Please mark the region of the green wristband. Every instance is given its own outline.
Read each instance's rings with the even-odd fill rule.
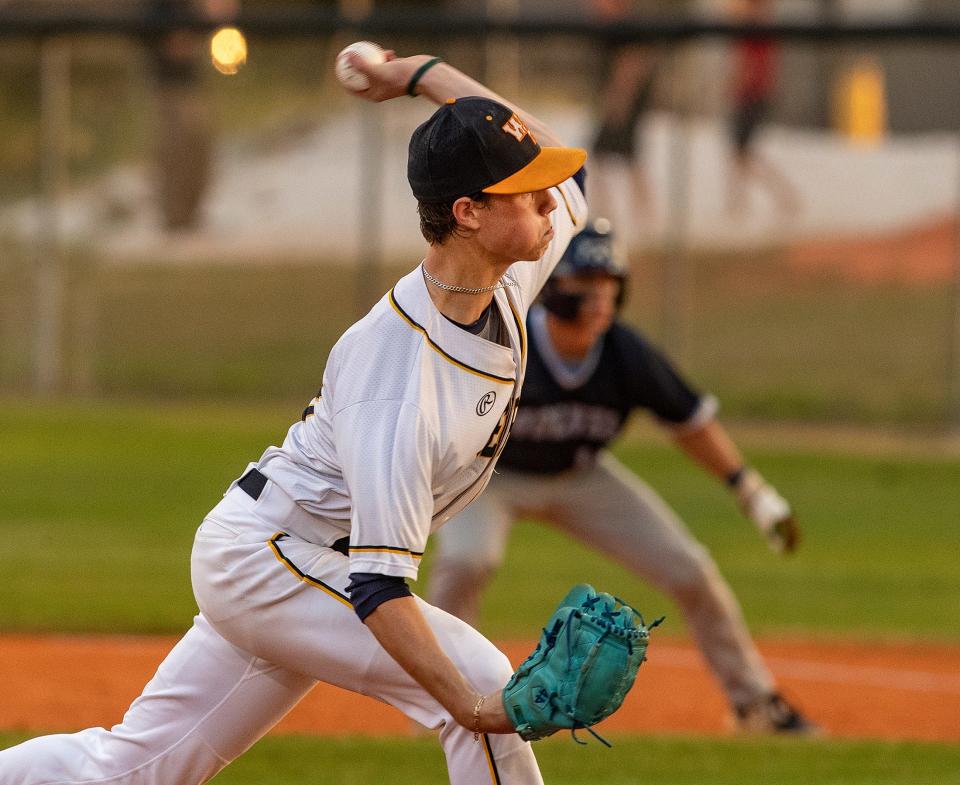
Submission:
[[[427,71],[441,61],[441,57],[434,57],[421,65],[414,73],[408,83],[406,90],[407,95],[411,97],[416,97],[415,89],[418,83]]]

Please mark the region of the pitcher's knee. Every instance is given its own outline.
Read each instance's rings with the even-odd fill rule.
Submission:
[[[478,690],[486,694],[494,692],[503,688],[512,675],[514,670],[507,656],[490,644],[489,650],[481,653],[472,664],[464,669],[464,673],[470,683]]]

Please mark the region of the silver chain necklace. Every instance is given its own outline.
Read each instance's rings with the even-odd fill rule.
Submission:
[[[513,279],[501,280],[490,286],[475,288],[447,284],[440,281],[430,274],[423,263],[421,267],[424,278],[429,282],[438,288],[451,292],[467,294],[481,294],[512,286],[519,285]]]

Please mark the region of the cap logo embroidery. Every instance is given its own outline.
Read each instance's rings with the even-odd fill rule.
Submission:
[[[513,136],[518,142],[522,142],[525,137],[529,136],[535,143],[536,140],[521,119],[514,113],[502,127],[503,131]]]

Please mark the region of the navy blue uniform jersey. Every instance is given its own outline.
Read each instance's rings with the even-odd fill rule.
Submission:
[[[546,311],[537,305],[530,312],[528,320],[529,349],[527,370],[519,409],[507,444],[499,461],[500,467],[523,472],[548,474],[591,464],[598,451],[610,443],[622,430],[630,414],[637,409],[647,409],[667,425],[692,426],[711,419],[717,406],[713,397],[702,397],[638,331],[617,321],[583,361],[574,366],[565,363],[555,352],[547,337]]]

